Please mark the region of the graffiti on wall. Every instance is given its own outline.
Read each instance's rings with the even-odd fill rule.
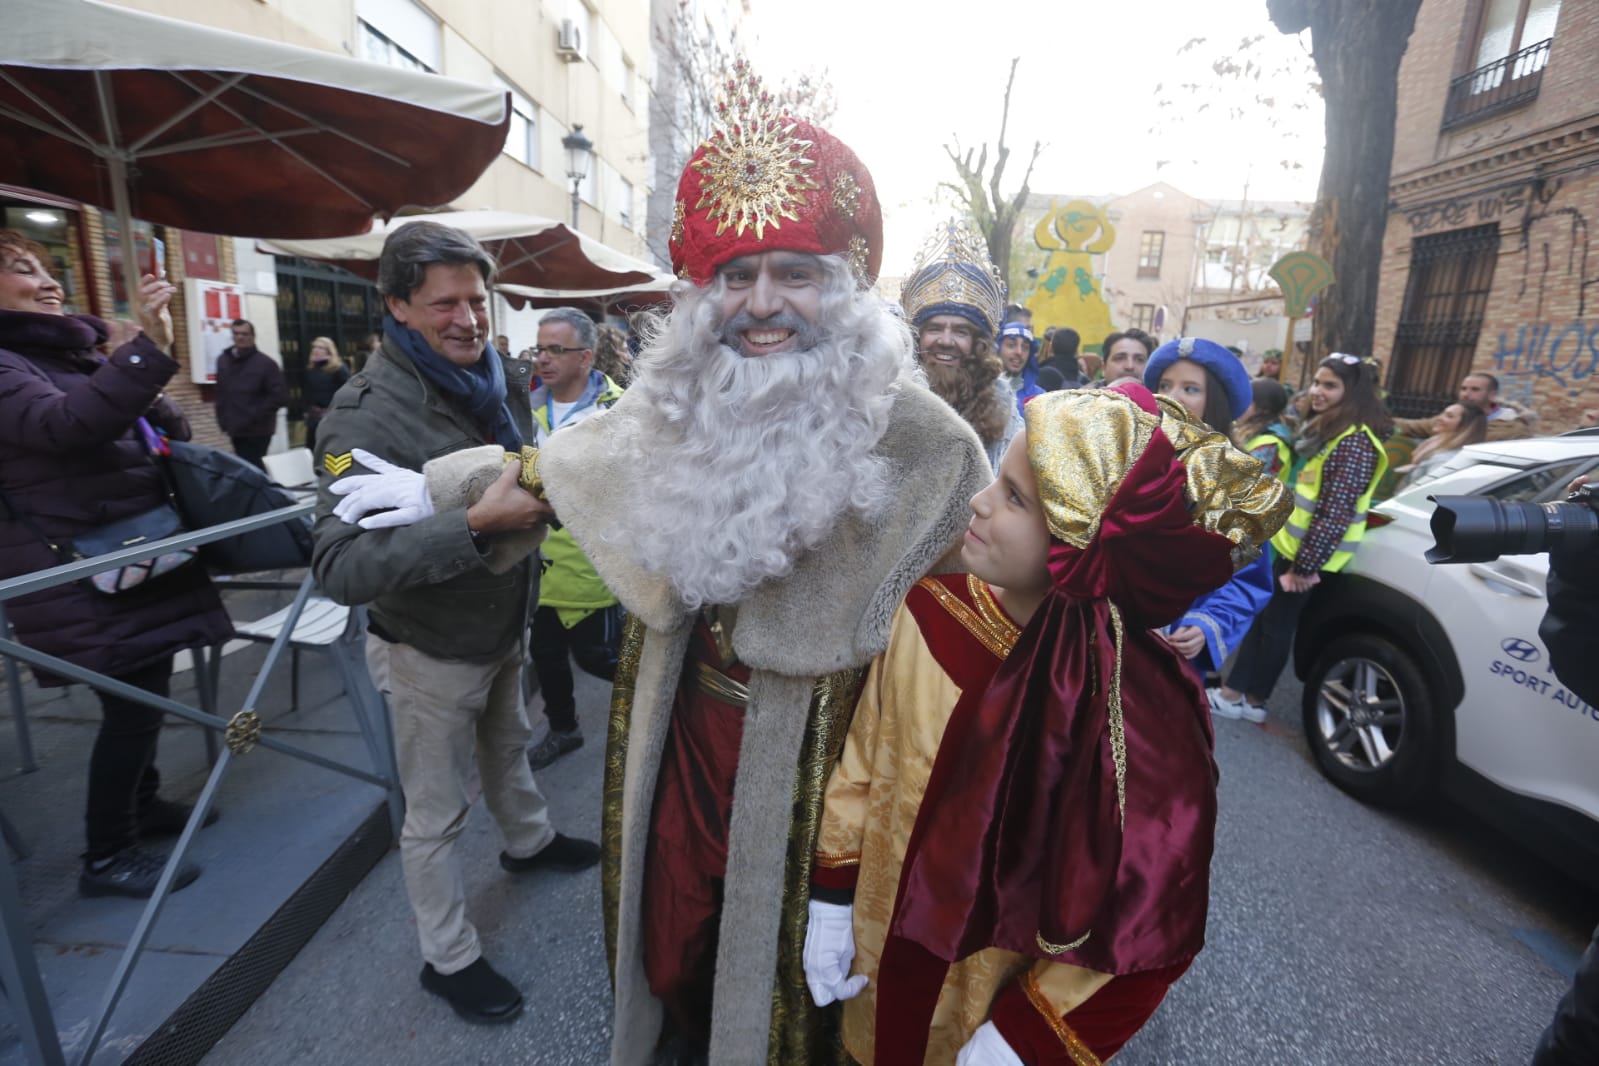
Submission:
[[[1567,322],[1525,325],[1499,332],[1494,355],[1495,374],[1500,378],[1502,398],[1525,405],[1530,404],[1539,381],[1547,381],[1573,398],[1598,385],[1594,375],[1599,374],[1599,321],[1589,322],[1578,319]]]
[[[1501,189],[1423,204],[1406,212],[1406,220],[1415,234],[1425,234],[1438,230],[1490,223],[1514,215],[1530,205],[1547,208],[1561,189],[1561,179],[1551,182],[1531,181]]]

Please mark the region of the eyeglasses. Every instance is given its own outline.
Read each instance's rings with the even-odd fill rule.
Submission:
[[[530,349],[535,356],[545,352],[558,357],[570,353],[577,353],[590,350],[582,347],[569,347],[558,345],[536,346]]]
[[[1333,353],[1327,357],[1327,361],[1336,360],[1349,365],[1361,364],[1362,360],[1359,356],[1341,353]]]

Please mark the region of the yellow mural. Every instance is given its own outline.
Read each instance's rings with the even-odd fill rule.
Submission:
[[[1101,289],[1101,279],[1093,273],[1092,256],[1107,251],[1115,241],[1115,229],[1104,209],[1080,198],[1059,206],[1052,200],[1049,211],[1034,229],[1035,244],[1047,254],[1038,282],[1023,304],[1033,312],[1033,329],[1039,336],[1046,327],[1070,327],[1080,334],[1084,349],[1096,348],[1113,329],[1110,311]]]

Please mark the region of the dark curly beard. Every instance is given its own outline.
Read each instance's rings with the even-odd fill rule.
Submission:
[[[953,408],[977,433],[985,448],[1001,440],[1010,420],[1010,398],[1002,395],[995,385],[1003,366],[986,337],[974,338],[972,353],[954,365],[924,362],[923,367],[930,389]]]

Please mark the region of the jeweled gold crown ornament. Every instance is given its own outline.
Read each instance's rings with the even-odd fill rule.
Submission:
[[[919,327],[934,316],[948,314],[963,316],[992,338],[1001,321],[1006,286],[990,259],[986,240],[965,221],[952,219],[943,224],[927,239],[917,259],[915,270],[902,289],[901,302],[913,326]]]
[[[680,178],[669,244],[674,271],[698,285],[708,284],[720,266],[740,256],[777,250],[844,256],[862,285],[874,280],[881,265],[882,215],[870,174],[850,148],[815,124],[786,114],[742,59],[723,87],[724,98],[718,105],[718,129],[696,149]]]

